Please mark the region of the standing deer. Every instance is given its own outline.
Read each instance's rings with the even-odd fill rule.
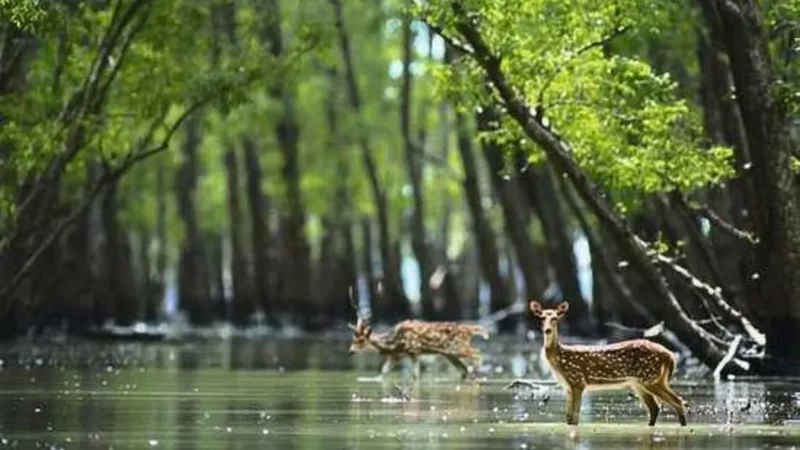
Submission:
[[[462,380],[469,376],[470,371],[460,358],[467,358],[472,360],[474,368],[478,366],[481,360],[480,352],[471,345],[472,335],[481,335],[484,339],[488,339],[488,331],[479,325],[450,322],[430,322],[415,320],[406,320],[396,324],[392,330],[385,333],[373,333],[368,321],[361,316],[357,306],[353,304],[357,317],[356,325],[348,324],[353,331],[353,339],[349,351],[351,355],[359,351],[376,351],[385,357],[380,372],[382,376],[387,374],[397,362],[406,357],[410,358],[414,367],[414,378],[418,379],[421,371],[419,356],[423,354],[437,354],[443,356],[460,371]]]
[[[579,346],[575,345],[561,345],[558,341],[558,322],[568,310],[568,302],[562,302],[554,309],[543,309],[539,302],[532,301],[529,306],[534,315],[542,320],[545,355],[555,377],[567,394],[567,425],[578,425],[582,395],[585,391],[615,389],[629,387],[635,392],[649,411],[649,425],[654,426],[659,413],[658,399],[670,405],[676,410],[681,425],[686,427],[686,420],[683,401],[670,387],[668,383],[674,372],[675,360],[674,354],[661,345],[645,339],[636,339],[608,345]]]

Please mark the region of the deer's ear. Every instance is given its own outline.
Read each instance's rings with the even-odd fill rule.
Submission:
[[[357,331],[357,326],[350,323],[348,323],[348,328],[350,328],[353,332]]]
[[[564,301],[557,306],[557,312],[559,316],[559,317],[564,315],[568,310],[569,306],[568,302]]]
[[[368,338],[371,336],[372,331],[371,327],[367,326],[365,328],[364,335],[367,339]]]
[[[542,305],[537,301],[532,301],[529,303],[529,307],[533,314],[537,317],[542,317]]]

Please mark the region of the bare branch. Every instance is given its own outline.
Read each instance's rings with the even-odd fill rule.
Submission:
[[[688,204],[689,208],[696,212],[700,213],[706,217],[711,223],[730,235],[741,240],[744,240],[754,245],[759,243],[759,239],[751,233],[737,228],[723,219],[706,205],[702,204],[697,205],[693,204]]]
[[[643,337],[648,338],[653,338],[663,334],[665,330],[665,326],[663,321],[648,328],[644,329],[626,326],[615,322],[606,322],[604,325],[607,327],[615,329],[626,332],[639,334]]]
[[[730,345],[727,352],[717,365],[713,373],[713,378],[717,383],[720,379],[722,370],[732,361],[739,347],[743,340],[743,335],[737,335],[733,340]]]
[[[751,339],[758,345],[762,346],[766,344],[766,336],[759,330],[739,311],[731,306],[722,296],[720,288],[715,288],[704,282],[695,276],[686,269],[667,256],[654,252],[657,261],[663,264],[677,274],[684,278],[694,288],[706,294],[716,301],[716,306],[722,310],[729,316],[737,321],[745,331],[750,339]]]
[[[214,98],[210,96],[204,99],[197,101],[185,110],[172,125],[159,145],[144,151],[133,154],[122,163],[115,171],[114,176],[118,178],[130,169],[133,165],[150,157],[167,149],[173,136],[186,120],[196,111],[209,102]]]

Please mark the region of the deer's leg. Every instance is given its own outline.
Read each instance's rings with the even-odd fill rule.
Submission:
[[[469,373],[468,368],[464,364],[457,356],[449,355],[444,355],[450,363],[456,367],[461,373],[462,380],[464,380],[468,377]]]
[[[567,425],[578,425],[582,399],[583,390],[583,386],[573,386],[568,389],[567,404]]]
[[[674,408],[678,416],[681,426],[686,426],[687,422],[684,408],[683,401],[669,386],[659,383],[647,388],[650,391]]]
[[[471,357],[471,363],[472,371],[473,373],[477,372],[480,368],[482,363],[482,356],[479,352],[475,352]]]
[[[648,426],[654,426],[656,422],[660,409],[658,404],[655,399],[654,395],[648,392],[643,388],[639,386],[634,386],[633,389],[634,391],[648,410],[649,414],[649,419]]]
[[[415,380],[419,380],[421,373],[421,363],[420,363],[418,355],[412,354],[410,357],[413,367],[413,376]]]
[[[481,352],[473,348],[470,348],[469,353],[467,356],[471,361],[471,363],[475,370],[477,370],[480,366],[482,362],[482,357]]]
[[[380,372],[380,376],[384,376],[388,375],[396,363],[397,361],[395,357],[393,356],[387,356],[387,357],[381,367]]]

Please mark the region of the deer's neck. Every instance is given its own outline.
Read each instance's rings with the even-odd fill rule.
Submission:
[[[371,344],[378,352],[383,353],[391,353],[394,349],[394,347],[388,338],[387,333],[377,334],[373,334],[369,339]]]
[[[558,337],[558,331],[555,327],[550,335],[545,337],[544,344],[545,355],[547,356],[548,360],[552,361],[557,359],[560,353],[561,347]]]

